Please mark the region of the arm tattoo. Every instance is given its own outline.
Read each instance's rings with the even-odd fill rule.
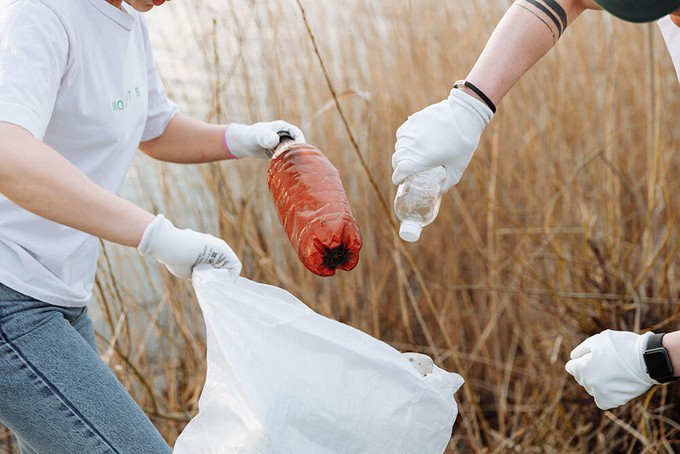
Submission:
[[[524,9],[533,15],[542,22],[544,23],[550,32],[552,36],[553,40],[553,44],[557,43],[558,37],[555,32],[549,24],[542,18],[537,14],[523,5],[518,3],[517,6],[518,6]]]
[[[556,41],[563,33],[567,26],[567,16],[564,10],[556,0],[522,0],[516,4],[530,12],[544,23],[552,32],[554,41]],[[554,24],[556,30],[546,21],[548,20]],[[534,8],[527,8],[530,4]],[[526,7],[523,3],[529,4]]]
[[[560,20],[562,27],[562,34],[566,29],[568,22],[566,13],[564,10],[555,0],[543,0],[544,3],[556,13]]]

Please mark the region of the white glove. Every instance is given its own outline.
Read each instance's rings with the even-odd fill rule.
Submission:
[[[631,332],[606,330],[585,340],[572,351],[570,356],[571,360],[567,362],[566,369],[589,394],[594,397],[596,405],[603,410],[620,406],[645,392],[653,385],[659,383],[650,378],[646,371],[643,356],[651,332],[640,335]]]
[[[458,89],[452,89],[448,98],[411,115],[397,130],[397,140],[392,158],[393,175],[391,180],[396,186],[412,174],[440,166],[445,167],[447,174],[444,189],[446,191],[459,182],[479,143],[482,132],[493,116],[493,113],[486,104]]]
[[[305,138],[302,132],[299,128],[284,121],[279,120],[271,122],[259,122],[252,125],[248,125],[233,123],[229,124],[225,131],[225,144],[227,151],[235,158],[252,157],[265,159],[269,157],[267,152],[272,150],[280,143],[280,138],[277,132],[286,132],[292,137],[294,141],[304,143]]]
[[[146,228],[137,251],[143,256],[152,256],[165,266],[175,276],[186,279],[191,279],[192,268],[201,264],[207,264],[215,268],[227,268],[233,276],[237,276],[241,273],[242,264],[236,255],[226,242],[209,234],[201,233],[186,229],[182,230],[177,228],[160,213]]]

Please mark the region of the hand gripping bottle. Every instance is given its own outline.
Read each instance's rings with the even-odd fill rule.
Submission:
[[[403,181],[398,187],[394,203],[394,210],[401,223],[399,234],[402,239],[409,242],[416,242],[420,237],[423,227],[433,222],[438,213],[443,193],[443,186],[446,176],[446,170],[441,166],[414,174]]]
[[[337,170],[323,153],[312,145],[295,142],[284,133],[280,132],[281,142],[274,150],[267,170],[267,183],[278,213],[279,219],[300,260],[308,270],[320,276],[333,276],[336,269],[349,271],[357,265],[362,244],[362,238],[359,226],[354,218]]]

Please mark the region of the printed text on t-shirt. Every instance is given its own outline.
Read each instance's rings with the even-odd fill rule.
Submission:
[[[134,91],[129,89],[122,98],[117,100],[112,101],[112,105],[113,111],[122,111],[127,107],[129,103],[133,101],[137,98],[141,97],[141,92],[139,87],[135,87]]]

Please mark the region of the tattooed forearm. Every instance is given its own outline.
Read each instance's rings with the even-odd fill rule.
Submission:
[[[526,10],[533,15],[542,22],[547,27],[551,34],[553,39],[553,44],[557,43],[558,37],[556,33],[550,25],[542,18],[537,14],[530,9],[523,5],[520,2],[516,5]]]
[[[567,16],[564,10],[556,0],[519,0],[516,4],[532,14],[537,18],[543,22],[550,31],[553,37],[554,43],[560,38],[567,26]]]

